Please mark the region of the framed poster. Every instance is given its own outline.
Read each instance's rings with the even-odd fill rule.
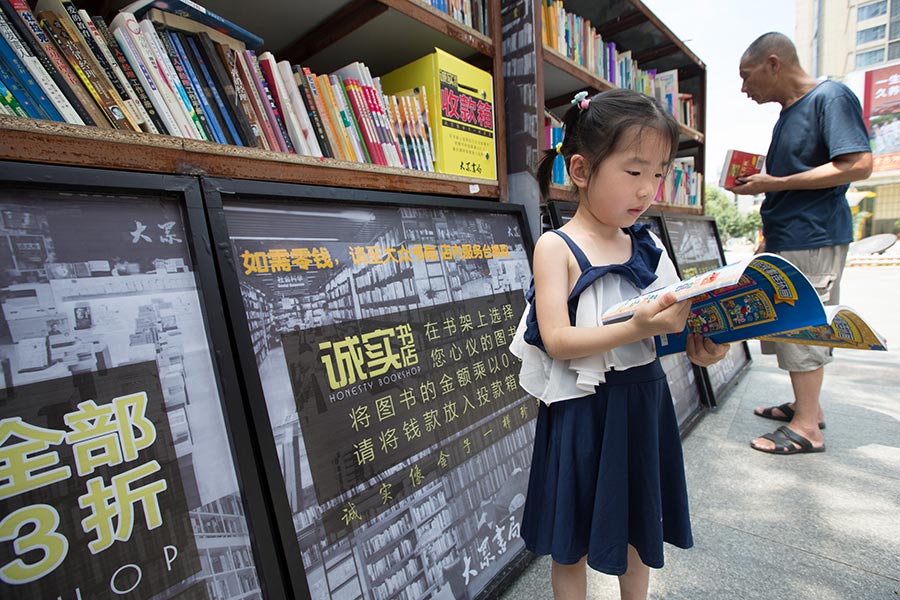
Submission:
[[[0,164],[2,235],[13,245],[14,264],[8,264],[0,296],[0,363],[3,377],[0,396],[0,591],[3,598],[246,598],[285,597],[279,578],[268,566],[278,564],[267,522],[255,516],[266,512],[243,419],[232,367],[227,341],[210,323],[223,321],[211,257],[195,249],[209,246],[197,179],[8,163]]]
[[[281,519],[290,567],[303,576],[297,594],[311,598],[474,598],[483,596],[524,552],[519,532],[529,469],[536,412],[535,400],[518,387],[519,362],[506,349],[524,310],[524,291],[530,282],[530,240],[521,206],[405,194],[211,179],[203,183],[237,349],[247,380],[259,438],[271,447],[266,471],[286,506]]]
[[[700,370],[689,361],[683,353],[661,357],[660,362],[666,372],[677,418],[682,435],[686,434],[699,416],[705,400],[704,394],[705,388]],[[554,229],[560,227],[573,217],[577,208],[577,203],[558,201],[547,201],[547,211]],[[637,220],[638,223],[645,223],[649,225],[652,232],[660,238],[671,258],[672,252],[664,226],[662,214],[654,211],[648,211]]]
[[[715,220],[712,216],[666,214],[664,218],[665,229],[670,240],[673,258],[680,277],[684,279],[725,265],[725,257]],[[724,359],[708,367],[702,369],[703,384],[707,389],[707,398],[711,407],[715,407],[738,381],[740,376],[752,361],[747,342],[740,342],[731,349]]]

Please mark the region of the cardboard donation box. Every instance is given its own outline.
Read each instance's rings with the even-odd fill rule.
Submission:
[[[434,52],[380,77],[383,90],[387,95],[419,89],[418,97],[422,97],[421,89],[425,91],[429,124],[434,146],[436,171],[448,174],[496,180],[495,139],[492,75],[436,47]]]

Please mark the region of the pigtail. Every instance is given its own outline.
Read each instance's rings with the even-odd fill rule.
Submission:
[[[552,181],[552,175],[554,163],[556,158],[559,154],[555,148],[551,148],[543,151],[543,156],[540,160],[537,168],[536,177],[538,182],[541,195],[545,198],[548,196],[550,185]]]

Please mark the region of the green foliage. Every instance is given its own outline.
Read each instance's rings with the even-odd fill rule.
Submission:
[[[898,234],[900,234],[900,219],[899,219],[894,222],[893,227],[893,233]]]
[[[719,188],[707,185],[705,192],[705,214],[715,217],[723,243],[730,239],[743,237],[753,240],[757,230],[761,229],[762,225],[759,212],[753,211],[744,216],[740,215],[734,202]]]

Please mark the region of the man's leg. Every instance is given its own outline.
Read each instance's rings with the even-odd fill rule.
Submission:
[[[824,366],[811,371],[790,371],[790,377],[795,399],[792,405],[795,412],[793,418],[787,427],[809,440],[814,447],[822,447],[823,437],[818,425],[823,418],[819,400],[824,374]],[[776,444],[770,440],[761,437],[753,440],[750,445],[761,450],[773,450]]]

